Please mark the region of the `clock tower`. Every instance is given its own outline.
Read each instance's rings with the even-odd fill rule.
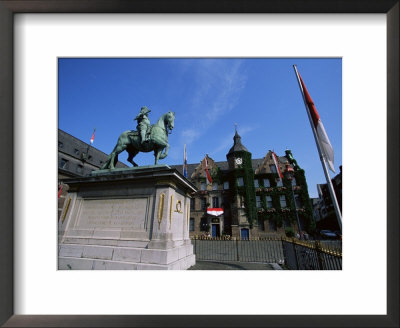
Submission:
[[[228,161],[229,173],[230,198],[231,198],[230,206],[232,233],[232,235],[244,239],[252,237],[251,231],[256,222],[256,205],[254,183],[254,171],[252,165],[252,158],[251,154],[241,142],[241,138],[236,130],[233,138],[234,143],[226,156]]]
[[[233,140],[234,140],[234,144],[231,148],[226,156],[228,161],[229,168],[230,170],[240,168],[242,168],[244,164],[244,153],[245,153],[250,155],[250,161],[251,161],[251,154],[243,144],[242,144],[240,135],[239,135],[236,130]]]

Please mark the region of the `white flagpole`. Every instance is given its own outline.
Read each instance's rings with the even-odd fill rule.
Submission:
[[[304,92],[299,76],[296,65],[293,65],[297,79],[303,99],[306,109],[315,140],[323,169],[332,201],[335,211],[337,217],[337,221],[341,232],[342,230],[342,220],[341,213],[336,196],[328,170],[324,154],[321,150],[321,147],[317,136],[316,131],[305,97]]]

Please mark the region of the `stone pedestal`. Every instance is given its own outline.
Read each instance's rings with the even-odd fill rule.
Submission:
[[[69,185],[69,193],[59,220],[59,254],[58,265],[59,269],[185,269],[195,264],[195,257],[189,237],[190,194],[197,189],[176,170],[166,165],[158,165],[138,168],[94,171],[91,176],[64,181]]]

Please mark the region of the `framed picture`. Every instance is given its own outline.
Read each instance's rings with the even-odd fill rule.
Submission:
[[[398,326],[398,295],[398,209],[398,151],[398,93],[399,69],[398,65],[399,25],[399,1],[352,1],[338,5],[336,1],[314,1],[306,3],[293,0],[278,2],[235,1],[228,3],[208,3],[176,1],[167,3],[152,0],[140,3],[133,1],[94,1],[88,2],[48,1],[0,1],[1,49],[7,49],[0,54],[1,73],[1,148],[6,155],[0,158],[0,177],[2,184],[0,191],[1,216],[0,225],[0,292],[0,323],[9,326],[153,326],[173,325],[178,326],[246,326],[289,327],[311,326],[316,327],[333,326]],[[34,121],[28,119],[37,113],[32,113],[22,118],[14,108],[26,100],[13,96],[23,83],[14,86],[13,81],[21,81],[19,74],[20,67],[13,66],[21,56],[19,52],[20,46],[14,43],[14,37],[21,34],[15,26],[18,13],[134,13],[143,20],[149,19],[151,25],[156,21],[146,14],[188,13],[201,13],[196,19],[211,13],[238,13],[229,19],[230,33],[235,30],[235,20],[246,14],[294,14],[325,13],[329,14],[380,13],[386,16],[387,54],[387,110],[386,114],[387,130],[387,189],[386,198],[387,210],[386,225],[387,257],[377,263],[387,263],[386,313],[372,313],[337,315],[330,308],[327,315],[320,311],[313,315],[312,310],[287,312],[262,310],[259,305],[267,295],[260,296],[254,291],[249,291],[249,300],[256,302],[253,306],[258,311],[250,312],[251,305],[219,311],[214,295],[227,301],[237,295],[239,300],[243,300],[244,291],[224,288],[212,291],[206,290],[208,296],[204,296],[191,290],[180,299],[173,295],[174,288],[163,289],[156,303],[166,304],[165,311],[160,307],[152,311],[131,311],[136,315],[122,315],[126,310],[94,311],[90,309],[73,310],[69,312],[65,303],[52,301],[60,306],[47,313],[24,311],[27,307],[20,304],[24,288],[34,287],[36,291],[44,290],[49,287],[38,278],[38,286],[32,286],[32,279],[25,279],[26,272],[32,272],[32,268],[23,273],[15,252],[21,237],[13,234],[21,229],[20,222],[14,219],[25,211],[17,202],[26,197],[18,184],[24,179],[31,179],[21,165],[21,148],[27,162],[36,161],[49,150],[38,148],[36,153],[15,142],[21,128]],[[303,293],[318,290],[317,286],[299,291],[296,281],[290,281],[292,287],[283,286],[283,291],[293,290],[293,295],[287,294],[286,298],[310,299]],[[57,292],[72,303],[75,299],[65,290],[67,276],[59,274],[60,279]],[[247,282],[247,286],[258,286],[265,293],[265,277],[253,275],[260,280]],[[206,305],[203,311],[194,310],[191,316],[185,303],[197,305],[199,299]],[[29,217],[30,223],[51,230],[46,225],[47,213],[44,222],[36,215]],[[42,256],[29,263],[46,267],[46,256]],[[164,278],[156,274],[140,278],[159,282]],[[136,297],[144,297],[145,302],[150,302],[145,289],[140,289]],[[51,41],[55,43],[62,39],[60,30]],[[169,274],[168,279],[177,284],[180,279]],[[40,20],[46,17],[38,15],[36,28],[40,29]],[[279,278],[268,275],[269,284]],[[30,229],[24,227],[24,234],[33,234]],[[251,49],[242,55],[251,57]],[[177,304],[172,311],[168,303]],[[386,219],[382,210],[381,223]],[[179,291],[186,290],[185,286],[179,286]],[[187,277],[180,276],[186,285]],[[108,297],[106,292],[97,298]],[[109,280],[114,278],[109,275],[103,277]],[[322,281],[320,276],[315,276],[316,281]],[[321,298],[319,290],[314,296]],[[366,266],[373,266],[372,259]],[[262,16],[256,15],[258,20],[263,20]],[[198,56],[206,56],[206,50]],[[180,313],[179,306],[186,309]],[[103,31],[105,39],[110,37]],[[156,289],[149,289],[151,295]],[[385,47],[380,42],[377,47]],[[165,52],[159,56],[169,56]],[[41,296],[36,301],[41,304]],[[26,285],[19,286],[22,280]],[[294,46],[299,41],[293,40]],[[51,88],[55,89],[55,81]],[[83,295],[75,295],[77,299]],[[378,229],[384,229],[384,224]],[[325,279],[333,278],[327,275]],[[19,314],[31,313],[36,315]],[[229,28],[226,33],[228,39]],[[50,266],[49,270],[56,270]]]

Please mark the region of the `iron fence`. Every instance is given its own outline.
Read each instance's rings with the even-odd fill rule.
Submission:
[[[193,238],[192,241],[197,260],[210,261],[223,261],[259,262],[284,264],[288,270],[342,270],[342,250],[340,241],[334,241],[327,243],[319,241],[307,241],[285,238],[258,238],[246,240],[237,239],[235,240],[224,238]]]
[[[216,238],[209,238],[207,239],[192,239],[192,241],[197,260],[224,261],[258,262],[273,263],[284,263],[284,257],[281,239],[264,239],[240,240],[227,240]]]
[[[340,242],[334,243],[323,243],[319,241],[303,241],[291,239],[282,239],[282,242],[285,259],[285,264],[289,270],[342,270],[342,251]]]

